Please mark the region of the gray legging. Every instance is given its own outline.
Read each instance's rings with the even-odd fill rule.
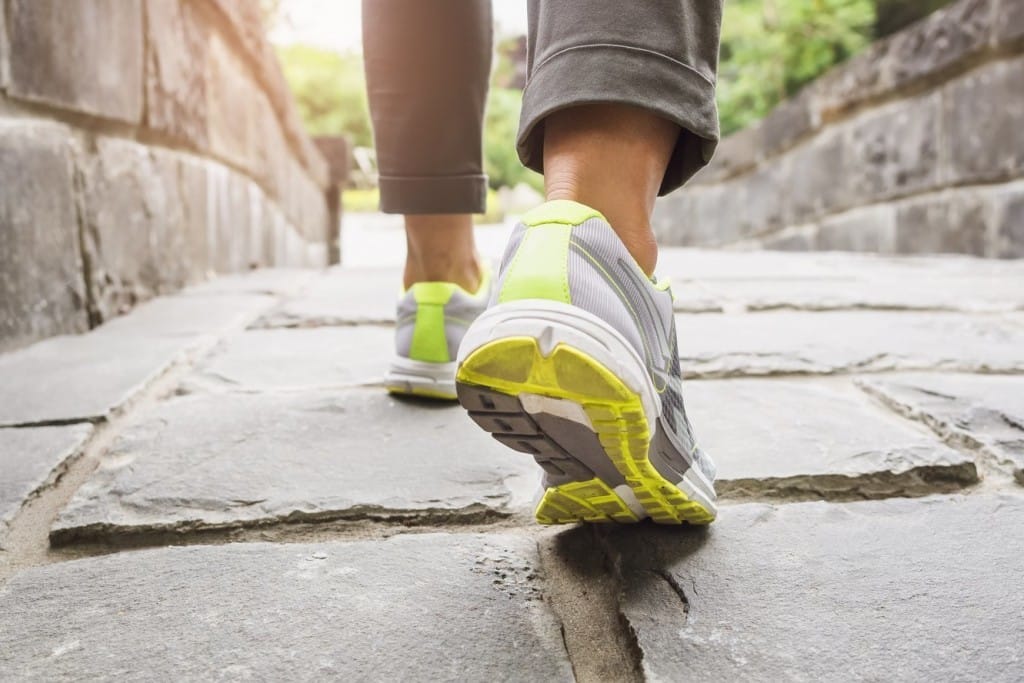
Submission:
[[[680,125],[681,132],[661,187],[662,195],[677,188],[710,160],[719,136],[715,91],[722,0],[530,0],[529,7],[528,76],[516,145],[522,163],[542,173],[544,117],[558,110],[582,104],[625,103],[648,109]],[[368,91],[380,172],[381,209],[387,213],[480,213],[485,209],[486,183],[482,161],[482,124],[492,53],[492,14],[489,0],[363,0],[363,32]]]

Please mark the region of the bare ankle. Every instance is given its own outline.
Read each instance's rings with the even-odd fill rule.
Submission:
[[[481,276],[479,264],[476,256],[471,215],[457,214],[453,215],[406,215],[407,253],[403,285],[407,288],[416,283],[440,281],[454,283],[472,293],[478,289]]]
[[[548,199],[571,199],[591,206],[604,215],[639,265],[649,276],[653,273],[657,260],[657,245],[650,224],[651,213],[679,133],[679,126],[647,110],[626,105],[598,104],[570,108],[553,113],[545,122],[544,153],[545,185]]]

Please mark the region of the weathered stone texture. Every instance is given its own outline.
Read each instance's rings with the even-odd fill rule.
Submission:
[[[1024,371],[1024,328],[1019,321],[996,316],[910,312],[890,313],[868,312],[824,312],[809,316],[787,311],[749,315],[723,315],[677,316],[683,373],[690,376],[721,377],[798,373],[822,374],[927,369],[1010,372]]]
[[[206,75],[207,46],[209,41],[209,31],[198,15],[198,6],[193,2],[182,2],[178,0],[146,0],[146,126],[203,151],[208,147]]]
[[[891,253],[896,252],[896,234],[897,220],[895,207],[889,203],[855,209],[829,217],[822,221],[813,239],[814,248],[821,250]],[[923,225],[920,229],[925,230],[929,226]]]
[[[0,550],[2,550],[7,527],[26,501],[55,479],[58,472],[66,465],[68,460],[79,454],[81,446],[92,430],[92,425],[81,424],[77,425],[13,429],[0,429],[0,471],[3,475],[0,479]]]
[[[112,533],[227,527],[285,521],[380,518],[387,519],[505,515],[522,508],[534,491],[538,475],[532,459],[511,452],[466,419],[454,419],[459,406],[395,400],[379,389],[343,391],[201,394],[171,399],[157,406],[116,441],[107,460],[59,515],[52,532],[57,543],[77,537],[102,537]]]
[[[760,131],[762,138],[763,155],[772,156],[788,149],[814,129],[814,125],[810,92],[805,90],[794,97],[784,102],[777,107],[761,122]]]
[[[51,335],[81,331],[86,328],[85,295],[78,238],[78,219],[73,188],[73,157],[69,132],[64,126],[16,120],[0,123],[0,351],[16,348]]]
[[[873,680],[1016,680],[1024,632],[1024,593],[1014,588],[1024,539],[1024,500],[1018,495],[853,503],[845,505],[810,503],[781,506],[748,505],[729,507],[708,533],[659,528],[611,530],[604,541],[622,570],[621,612],[635,634],[647,680],[832,680],[838,678]]]
[[[919,199],[913,199],[896,206],[896,237],[894,247],[896,253],[959,253],[986,256],[989,239],[989,226],[992,220],[992,208],[986,193],[969,190],[961,190],[928,195]]]
[[[1024,176],[1024,55],[1015,59],[997,62],[977,69],[948,86],[943,94],[945,109],[945,126],[950,153],[949,180],[959,183],[1007,180]]]
[[[178,289],[187,282],[189,269],[186,264],[184,211],[177,172],[164,173],[159,167],[150,148],[136,143],[112,138],[100,138],[84,173],[84,210],[83,243],[89,264],[94,311],[98,319],[108,319],[159,293]]]
[[[697,429],[697,439],[718,464],[717,492],[723,497],[774,496],[861,498],[924,495],[977,482],[977,473],[971,457],[948,448],[932,435],[911,428],[906,421],[875,405],[848,381],[733,380],[693,382],[685,384],[687,411]]]
[[[691,186],[660,201],[653,222],[662,241],[682,245],[733,245],[743,248],[880,250],[898,253],[958,252],[990,256],[1010,256],[1020,251],[1015,230],[1001,226],[991,204],[996,190],[990,183],[1011,183],[1024,176],[1024,45],[1024,11],[1017,0],[959,0],[890,38],[878,42],[777,107],[763,121],[721,142],[722,157],[699,174]],[[885,223],[876,227],[862,223],[866,214],[840,215],[866,206],[878,210]]]
[[[255,151],[259,142],[255,122],[255,109],[253,104],[257,98],[257,86],[252,80],[244,64],[224,41],[214,34],[209,44],[208,59],[207,107],[208,117],[207,123],[211,149],[214,154],[232,164],[251,172],[255,170]]]
[[[573,675],[558,624],[544,598],[546,588],[534,540],[508,535],[429,534],[350,543],[280,544],[261,543],[155,549],[50,565],[26,571],[9,581],[0,597],[0,678],[26,680],[123,678],[155,680],[300,680],[573,681]]]
[[[826,174],[826,181],[837,184],[850,183],[852,205],[862,205],[932,189],[938,185],[941,136],[941,99],[937,93],[891,105],[858,118],[846,128],[844,168],[838,169],[836,175]],[[826,208],[831,211],[844,207],[833,205]]]
[[[1001,46],[1010,46],[1024,38],[1024,5],[1018,0],[998,0],[995,23],[995,36],[997,43]]]
[[[9,63],[9,44],[7,36],[6,23],[6,11],[0,11],[0,91],[5,90],[9,81],[10,76]]]
[[[1024,258],[1024,182],[1018,182],[1005,187],[995,195],[994,206],[993,238],[989,255],[1002,258]]]
[[[959,0],[891,38],[886,66],[892,80],[890,88],[895,89],[907,86],[916,81],[934,77],[947,69],[954,68],[988,47],[995,22],[994,6],[997,0]]]
[[[201,365],[196,382],[217,387],[235,387],[246,390],[293,389],[375,383],[381,382],[394,353],[394,329],[390,327],[368,326],[347,326],[310,329],[280,329],[250,330],[230,338]]]
[[[162,373],[185,353],[208,340],[208,335],[221,334],[243,324],[271,302],[268,297],[254,295],[218,295],[206,297],[190,296],[164,297],[140,306],[130,314],[113,320],[86,334],[51,338],[15,352],[0,355],[0,426],[46,422],[102,419],[136,395],[147,383]]]
[[[98,0],[87,2],[64,2],[60,0],[10,0],[6,3],[10,44],[10,80],[8,91],[12,96],[136,124],[142,118],[143,102],[144,35],[141,0]]]
[[[67,460],[77,454],[83,442],[92,430],[91,425],[81,424],[67,426],[12,429],[0,429],[0,469],[5,475],[0,481],[0,549],[2,549],[5,527],[14,517],[26,501],[55,478],[57,472]]]
[[[395,302],[401,283],[400,273],[396,269],[384,268],[332,268],[310,285],[302,294],[284,302],[257,322],[256,327],[311,327],[335,325],[349,325],[357,323],[393,323],[395,319]]]
[[[942,375],[907,375],[884,379],[862,379],[863,387],[903,414],[922,421],[944,438],[960,445],[980,450],[1002,465],[1011,469],[1018,482],[1024,485],[1024,378],[1012,376]]]

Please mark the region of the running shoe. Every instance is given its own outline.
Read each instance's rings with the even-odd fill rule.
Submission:
[[[398,301],[395,340],[396,354],[385,379],[385,386],[390,393],[450,400],[457,398],[454,382],[457,350],[469,326],[486,308],[490,293],[490,270],[481,265],[481,282],[477,292],[469,293],[457,284],[446,282],[428,282],[416,283],[402,293]]]
[[[696,442],[684,408],[671,293],[667,282],[648,279],[601,213],[574,201],[551,201],[526,214],[511,236],[487,310],[469,328],[459,350],[456,380],[459,400],[473,420],[506,446],[533,456],[544,472],[543,489],[534,513],[540,523],[605,522],[636,522],[647,517],[664,524],[708,524],[717,514],[713,463]]]

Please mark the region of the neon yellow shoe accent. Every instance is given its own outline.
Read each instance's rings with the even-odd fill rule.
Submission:
[[[573,226],[578,225],[589,219],[594,218],[605,220],[603,215],[598,211],[586,205],[570,200],[551,200],[529,211],[522,216],[521,220],[526,226],[531,227],[543,224],[563,224]]]
[[[443,282],[424,282],[415,284],[411,288],[417,304],[416,318],[409,353],[410,358],[418,361],[444,363],[451,362],[445,331],[444,307],[451,298],[457,285]]]
[[[504,284],[499,295],[499,302],[529,299],[546,299],[570,304],[568,276],[568,254],[572,225],[554,223],[527,230],[508,268]]]
[[[588,355],[565,344],[558,344],[549,356],[544,357],[533,337],[510,337],[492,341],[473,352],[460,366],[456,378],[458,382],[486,387],[513,396],[529,393],[570,400],[579,404],[587,414],[607,455],[650,517],[656,522],[666,524],[708,524],[715,516],[661,475],[647,458],[651,434],[640,395],[629,388],[609,369]],[[595,486],[593,480],[554,487],[547,490],[534,515],[542,523],[560,523],[598,520],[637,521],[626,505],[607,485]]]
[[[608,522],[615,521],[625,523],[638,522],[638,518],[612,489],[598,478],[583,482],[574,482],[550,488],[546,490],[534,513],[537,520],[543,524],[554,524],[573,523],[578,521],[595,522]]]

